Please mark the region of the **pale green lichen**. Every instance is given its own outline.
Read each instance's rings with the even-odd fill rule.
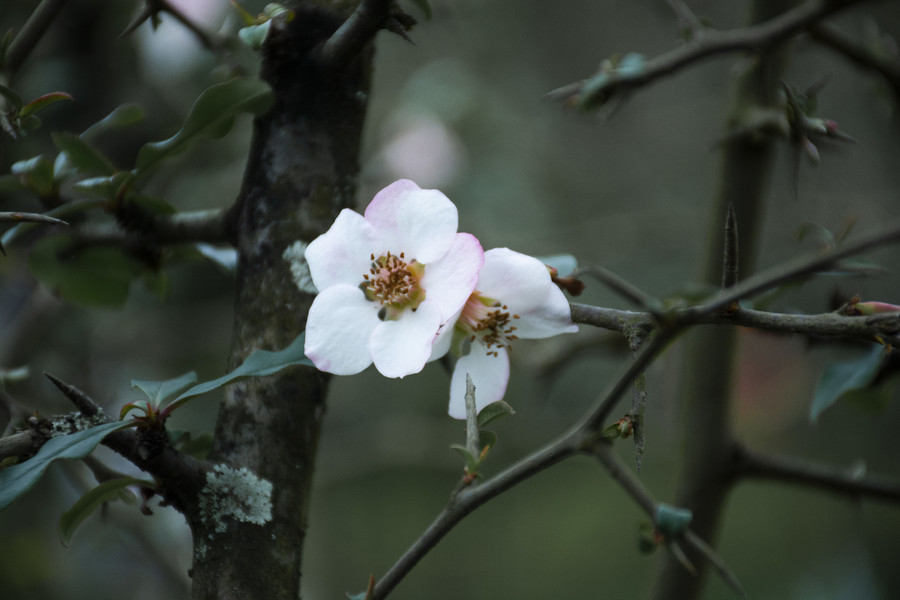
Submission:
[[[312,280],[309,267],[305,257],[305,250],[309,245],[299,240],[287,247],[282,255],[285,260],[289,262],[292,278],[299,289],[305,292],[316,294],[318,291]]]
[[[272,483],[255,475],[245,467],[234,469],[222,464],[217,464],[206,474],[206,486],[200,491],[199,502],[202,522],[212,521],[215,525],[215,533],[224,533],[227,528],[226,518],[259,525],[267,523],[272,517],[272,505],[271,496],[273,488]]]
[[[64,415],[53,417],[50,424],[49,433],[50,437],[56,437],[75,433],[89,429],[93,427],[105,424],[109,421],[102,409],[98,407],[96,414],[91,416],[87,416],[80,412],[74,412]]]

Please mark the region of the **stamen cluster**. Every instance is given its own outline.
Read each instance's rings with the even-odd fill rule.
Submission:
[[[490,300],[482,297],[476,290],[472,295],[467,303],[460,320],[471,333],[470,342],[474,342],[478,337],[487,350],[486,355],[498,356],[497,350],[504,347],[509,348],[512,341],[519,338],[514,332],[518,329],[510,322],[520,318],[518,314],[510,314],[507,305],[496,302],[486,305]]]
[[[414,260],[409,263],[405,262],[405,253],[401,252],[399,256],[388,253],[376,259],[374,254],[370,254],[371,265],[368,274],[364,274],[362,286],[368,300],[394,307],[404,307],[411,306],[414,310],[424,297],[423,291],[419,284],[419,280],[425,267]]]

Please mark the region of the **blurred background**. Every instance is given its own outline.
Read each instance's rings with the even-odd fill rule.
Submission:
[[[544,96],[551,90],[593,74],[603,59],[625,51],[654,56],[679,44],[673,15],[664,1],[432,0],[433,17],[427,21],[413,2],[402,4],[421,22],[411,33],[414,45],[388,33],[380,33],[360,179],[359,208],[386,184],[402,176],[444,191],[459,207],[460,229],[478,235],[485,248],[504,246],[537,256],[571,252],[582,264],[602,264],[658,298],[675,297],[696,284],[703,256],[733,76],[747,65],[737,54],[708,60],[635,93],[607,119],[566,109]],[[439,512],[460,475],[461,460],[447,445],[464,441],[462,425],[446,416],[449,375],[435,364],[400,382],[369,372],[333,379],[316,476],[303,576],[305,599],[339,598],[364,589],[370,574],[382,575]],[[27,272],[27,247],[17,246],[0,263],[0,368],[29,367],[30,377],[5,385],[20,415],[68,413],[72,408],[42,376],[44,370],[83,389],[112,412],[141,396],[129,386],[130,379],[167,379],[194,369],[203,381],[222,375],[230,343],[233,280],[213,263],[186,261],[166,265],[164,290],[134,282],[124,308],[111,310],[65,304]],[[458,526],[394,592],[394,599],[449,598],[647,597],[657,560],[638,551],[638,530],[646,519],[597,464],[586,458],[569,460],[492,501]],[[35,154],[55,155],[50,131],[80,132],[124,102],[139,102],[147,115],[143,123],[101,140],[119,168],[130,168],[141,143],[168,138],[177,130],[193,100],[220,75],[219,60],[170,17],[119,38],[138,8],[135,2],[70,2],[13,84],[26,99],[62,89],[75,97],[43,111],[44,127],[17,141],[3,137],[0,173]],[[4,600],[43,598],[78,599],[188,597],[191,548],[187,527],[175,510],[154,505],[150,518],[124,503],[113,503],[87,520],[67,550],[57,541],[57,517],[93,485],[90,472],[79,463],[57,464],[27,496],[0,514],[0,587]],[[831,51],[804,38],[795,41],[786,79],[802,89],[828,76],[816,114],[835,121],[859,143],[824,147],[819,167],[783,144],[772,180],[759,265],[765,268],[817,246],[797,233],[808,222],[839,232],[855,221],[853,233],[871,232],[900,212],[900,122],[897,97],[873,74],[862,72]],[[754,599],[899,598],[900,507],[769,483],[745,482],[731,494],[719,551]],[[900,408],[895,397],[878,413],[838,404],[812,425],[808,415],[816,381],[825,364],[863,351],[743,330],[735,427],[748,446],[898,477],[900,473]],[[485,467],[489,475],[555,437],[584,413],[628,355],[613,336],[584,327],[577,335],[517,345],[507,399],[518,413],[496,425],[499,441]],[[156,173],[146,191],[183,211],[227,206],[238,194],[251,129],[246,117],[222,140],[200,142]],[[641,477],[659,499],[672,502],[678,470],[680,345],[676,343],[648,372],[647,440]],[[866,256],[888,270],[881,278],[821,278],[785,293],[773,308],[810,313],[829,311],[834,293],[898,303],[899,251],[893,247]],[[900,38],[900,5],[881,1],[830,20],[861,43]],[[240,21],[226,0],[173,1],[204,28],[234,35]],[[689,1],[694,11],[720,29],[743,25],[747,1]],[[170,428],[211,432],[220,395],[212,394],[175,413]],[[21,27],[36,2],[6,0],[0,10],[3,30]],[[582,302],[617,308],[631,307],[590,280]],[[27,195],[0,192],[0,210],[41,210]],[[238,46],[228,60],[254,72],[257,57]],[[707,598],[732,597],[725,586],[711,576]],[[130,467],[102,448],[98,456],[127,473]],[[631,441],[618,442],[622,455],[633,464]],[[243,6],[255,15],[265,3],[246,1]],[[561,361],[574,343],[585,349]]]

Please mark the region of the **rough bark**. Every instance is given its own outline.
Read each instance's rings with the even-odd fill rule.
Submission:
[[[230,232],[239,254],[230,368],[238,365],[253,349],[283,349],[303,330],[312,295],[299,290],[282,255],[286,247],[298,240],[308,242],[327,229],[340,210],[354,204],[360,140],[368,94],[372,54],[370,48],[337,71],[316,60],[317,50],[348,15],[344,9],[299,7],[291,23],[274,26],[264,47],[262,76],[276,92],[273,109],[255,121],[253,138],[240,197],[229,217]],[[308,367],[293,367],[273,376],[251,380],[231,386],[219,413],[210,463],[248,469],[253,475],[272,483],[270,521],[260,524],[226,516],[224,526],[200,511],[190,520],[194,539],[193,598],[291,600],[299,596],[301,559],[317,444],[325,408],[326,376]]]

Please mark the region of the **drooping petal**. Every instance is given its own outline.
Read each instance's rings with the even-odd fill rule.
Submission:
[[[496,299],[509,306],[510,311],[518,314],[527,313],[538,308],[544,303],[553,284],[548,270],[538,259],[506,248],[495,248],[485,252],[484,265],[480,273],[477,288],[484,296]]]
[[[371,254],[381,252],[381,242],[377,231],[364,217],[349,209],[343,209],[329,230],[311,242],[306,249],[305,255],[313,282],[320,291],[334,285],[343,284],[358,286],[368,272],[371,265]]]
[[[441,312],[436,303],[430,301],[426,298],[415,311],[405,310],[398,320],[390,320],[379,323],[372,333],[368,347],[376,367],[381,374],[388,377],[402,377],[421,371],[431,354],[433,342],[441,324]]]
[[[478,240],[470,234],[460,233],[455,236],[454,243],[442,258],[426,265],[422,285],[428,299],[436,302],[441,310],[444,321],[449,320],[452,314],[458,313],[474,289],[479,277],[479,272],[484,263],[484,253]]]
[[[479,412],[487,405],[502,399],[505,393],[509,378],[509,358],[505,348],[500,348],[497,356],[487,355],[484,345],[478,342],[473,342],[470,354],[460,358],[456,364],[451,380],[449,408],[448,412],[451,417],[458,419],[466,419],[465,399],[466,385],[466,373],[470,375],[475,386],[476,407]]]
[[[308,314],[304,352],[319,370],[340,375],[358,374],[372,363],[368,342],[375,328],[381,323],[378,319],[375,304],[366,300],[364,295],[358,287],[338,284],[327,288],[318,294],[314,300]]]
[[[563,293],[555,284],[550,283],[549,292],[543,304],[536,309],[527,313],[523,312],[515,322],[516,329],[515,333],[519,338],[528,339],[545,338],[560,334],[577,332],[578,328],[571,318],[571,306]],[[513,303],[509,309],[513,311],[517,310]]]
[[[409,180],[399,180],[378,193],[366,209],[364,218],[377,229],[382,239],[383,246],[382,251],[390,251],[395,254],[405,253],[407,260],[414,259],[423,264],[428,264],[444,255],[454,242],[458,224],[458,215],[456,207],[444,194],[437,190],[422,190]]]

